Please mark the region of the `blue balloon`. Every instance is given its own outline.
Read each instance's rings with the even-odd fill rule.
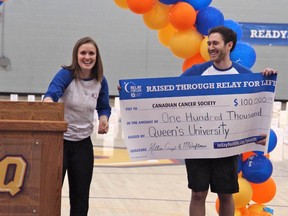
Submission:
[[[243,31],[239,23],[235,21],[230,19],[226,19],[225,21],[224,19],[224,26],[225,26],[233,30],[237,35],[237,41],[240,41],[242,39]]]
[[[233,51],[230,53],[230,57],[232,61],[236,62],[248,68],[251,68],[254,64],[256,60],[256,53],[254,49],[250,44],[243,42],[237,42],[235,47]]]
[[[3,3],[3,1],[0,1],[0,5],[4,4]]]
[[[159,0],[160,2],[167,5],[172,4],[174,4],[180,1],[181,0]]]
[[[269,139],[268,146],[268,153],[272,152],[275,148],[277,144],[278,138],[277,140],[277,136],[274,130],[272,129],[270,129]]]
[[[213,0],[183,0],[181,1],[186,2],[190,4],[194,9],[198,11],[199,10],[203,9],[209,6],[212,1]]]
[[[222,26],[224,23],[224,16],[221,11],[214,7],[209,6],[199,11],[196,18],[196,27],[197,31],[203,35],[208,35],[208,30],[217,26]]]
[[[262,183],[269,179],[271,176],[273,171],[273,167],[271,162],[269,159],[262,155],[254,155],[245,160],[242,166],[242,170],[243,176],[247,181],[254,183]]]

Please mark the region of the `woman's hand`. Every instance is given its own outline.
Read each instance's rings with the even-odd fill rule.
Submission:
[[[46,97],[41,101],[44,102],[54,102],[51,97]]]
[[[106,134],[108,132],[109,128],[109,124],[108,117],[104,115],[102,115],[102,117],[101,115],[99,119],[98,134]]]

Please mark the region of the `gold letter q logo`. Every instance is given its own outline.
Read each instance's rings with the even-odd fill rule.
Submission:
[[[20,156],[5,156],[0,162],[0,193],[3,192],[8,192],[13,196],[17,194],[20,190],[20,189],[23,185],[23,183],[26,171],[27,164],[25,160]],[[5,184],[5,179],[8,171],[9,165],[16,165],[16,169],[13,178],[10,182],[6,183]]]

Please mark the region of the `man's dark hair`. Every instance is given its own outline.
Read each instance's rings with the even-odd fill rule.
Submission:
[[[208,35],[209,36],[213,33],[219,33],[222,37],[224,41],[225,45],[231,41],[233,42],[233,45],[230,51],[231,52],[232,52],[236,45],[237,40],[237,36],[236,32],[231,29],[224,26],[217,26],[219,27],[215,27],[209,30]]]

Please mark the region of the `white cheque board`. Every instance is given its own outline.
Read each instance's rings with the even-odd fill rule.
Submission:
[[[277,75],[265,77],[258,73],[251,74],[212,76],[198,76],[140,79],[120,80],[120,99],[121,119],[124,137],[131,159],[136,160],[161,159],[166,158],[173,159],[196,158],[213,158],[229,156],[255,150],[267,152],[267,147],[254,143],[264,138],[264,134],[269,134]]]

